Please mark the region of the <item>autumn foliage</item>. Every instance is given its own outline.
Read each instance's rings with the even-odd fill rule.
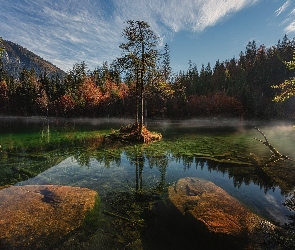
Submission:
[[[75,110],[76,104],[74,98],[70,95],[63,95],[53,102],[51,106],[50,113],[52,113],[54,112],[56,116],[63,116],[70,115]]]
[[[162,139],[162,135],[161,134],[149,131],[144,125],[140,127],[140,124],[135,123],[133,124],[129,124],[131,125],[121,127],[118,131],[114,131],[109,135],[106,137],[115,140],[120,140],[124,142],[136,142],[149,143],[154,141],[158,141]]]
[[[8,89],[7,85],[5,81],[0,81],[0,109],[4,109],[5,110],[7,108],[8,104]]]
[[[199,68],[190,61],[188,71],[172,75],[169,71],[169,56],[166,65],[160,65],[152,71],[147,72],[144,78],[143,96],[144,100],[144,117],[149,118],[189,118],[203,116],[222,116],[254,118],[262,119],[267,118],[295,118],[295,100],[289,97],[294,96],[294,77],[295,67],[287,63],[293,60],[293,49],[295,45],[295,38],[291,42],[286,36],[277,45],[267,48],[263,45],[257,47],[254,40],[247,45],[245,52],[241,52],[240,57],[222,62],[217,61],[212,69],[210,64]],[[109,65],[105,63],[100,67],[92,71],[88,70],[84,62],[75,65],[64,78],[49,76],[45,73],[38,75],[34,69],[28,70],[24,69],[19,77],[14,79],[6,73],[0,65],[0,115],[38,115],[71,117],[75,116],[92,117],[129,117],[134,118],[137,108],[138,95],[136,82],[138,72],[134,71],[129,74],[121,75],[117,65]],[[275,96],[277,101],[287,100],[283,102],[273,102]]]

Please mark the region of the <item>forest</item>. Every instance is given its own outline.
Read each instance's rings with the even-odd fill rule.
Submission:
[[[294,71],[287,68],[285,62],[292,60],[295,46],[295,37],[290,41],[286,34],[276,45],[268,48],[263,45],[258,46],[254,40],[249,42],[246,47],[237,57],[222,62],[217,60],[213,68],[209,63],[198,68],[192,61],[189,62],[187,71],[173,72],[170,65],[170,54],[168,43],[162,50],[154,49],[158,57],[145,75],[143,92],[144,100],[144,117],[149,118],[167,118],[171,119],[203,117],[230,117],[264,119],[295,119],[295,102],[292,98],[282,102],[275,102],[274,99],[279,90],[273,87],[294,76]],[[0,60],[0,115],[41,116],[87,117],[133,117],[136,109],[137,87],[138,75],[123,69],[120,62],[125,58],[119,58],[110,63],[107,62],[93,70],[89,70],[85,62],[76,63],[64,78],[57,76],[49,76],[45,71],[38,75],[34,69],[23,69],[18,78],[12,77],[5,70]]]

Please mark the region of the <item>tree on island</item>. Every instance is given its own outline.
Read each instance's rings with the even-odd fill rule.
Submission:
[[[133,124],[122,128],[117,132],[110,134],[120,139],[136,141],[148,142],[161,139],[161,134],[152,133],[145,128],[144,123],[144,92],[145,86],[150,80],[152,75],[157,73],[157,63],[159,60],[160,54],[156,47],[158,43],[158,38],[154,32],[150,28],[149,24],[144,21],[127,20],[127,25],[122,34],[125,39],[127,39],[127,42],[121,44],[120,47],[122,50],[122,56],[116,60],[126,75],[131,76],[135,84],[136,110],[136,122]]]

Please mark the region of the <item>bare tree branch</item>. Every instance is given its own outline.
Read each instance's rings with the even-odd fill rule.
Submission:
[[[287,156],[282,154],[269,143],[267,138],[263,132],[257,127],[254,128],[264,137],[264,141],[261,140],[257,138],[253,138],[256,140],[260,142],[264,145],[268,147],[270,150],[272,154],[271,159],[270,157],[270,162],[272,162],[274,163],[280,160],[293,160]]]

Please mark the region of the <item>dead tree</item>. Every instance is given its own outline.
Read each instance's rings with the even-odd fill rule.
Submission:
[[[256,140],[260,142],[264,145],[268,147],[270,150],[272,154],[270,158],[269,162],[273,162],[274,163],[280,160],[293,160],[287,156],[282,154],[269,143],[268,140],[263,132],[257,127],[254,128],[264,137],[264,141],[261,140],[257,138],[253,138]]]

